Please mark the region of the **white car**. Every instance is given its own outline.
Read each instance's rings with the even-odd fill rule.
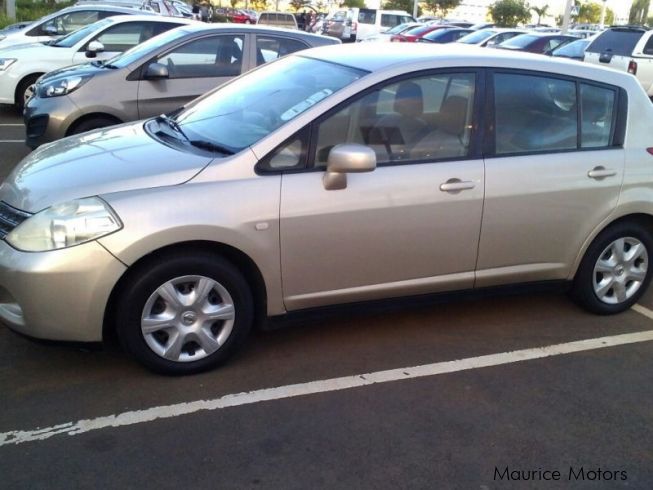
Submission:
[[[144,13],[136,9],[123,6],[95,5],[85,5],[65,8],[31,23],[26,26],[6,32],[0,32],[0,49],[14,45],[49,41],[71,33],[85,26],[106,18],[118,15],[124,15]]]
[[[122,15],[104,19],[76,31],[62,38],[47,44],[36,43],[14,46],[0,50],[0,104],[15,104],[20,110],[32,93],[32,86],[41,75],[53,70],[94,60],[106,60],[150,38],[175,27],[193,22],[182,18],[178,18],[148,15]]]

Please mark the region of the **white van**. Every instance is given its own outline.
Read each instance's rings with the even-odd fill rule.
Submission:
[[[349,15],[352,20],[350,37],[353,42],[358,37],[366,37],[384,32],[400,24],[408,22],[417,22],[408,12],[399,10],[382,10],[362,8],[353,8],[349,10]]]

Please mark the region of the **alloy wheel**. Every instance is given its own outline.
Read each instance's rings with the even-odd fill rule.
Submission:
[[[647,249],[641,241],[632,237],[622,237],[615,240],[607,246],[599,256],[593,271],[593,289],[596,296],[600,301],[609,304],[620,304],[631,298],[641,287],[646,277],[649,263]]]

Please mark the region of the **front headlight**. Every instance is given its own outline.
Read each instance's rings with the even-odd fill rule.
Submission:
[[[15,63],[16,59],[8,58],[0,58],[0,71],[3,71],[7,69],[14,63]]]
[[[7,235],[6,241],[16,249],[29,252],[40,252],[65,248],[91,241],[116,231],[122,228],[122,223],[110,206],[101,199],[96,197],[90,197],[55,205],[36,214],[24,221]]]
[[[53,97],[67,95],[80,87],[89,80],[92,76],[72,76],[63,78],[48,82],[37,84],[38,96],[43,98],[48,97]]]

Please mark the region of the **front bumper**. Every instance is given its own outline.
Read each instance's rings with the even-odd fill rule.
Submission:
[[[16,331],[29,336],[43,339],[69,341],[93,342],[102,340],[103,321],[106,307],[111,291],[127,267],[116,259],[97,242],[91,242],[66,249],[37,253],[19,252],[0,239],[0,321]]]
[[[26,145],[33,149],[43,144],[57,140],[65,137],[70,124],[80,116],[79,109],[74,103],[69,96],[65,96],[46,98],[42,98],[35,96],[28,101],[25,107],[23,117],[26,128]]]

